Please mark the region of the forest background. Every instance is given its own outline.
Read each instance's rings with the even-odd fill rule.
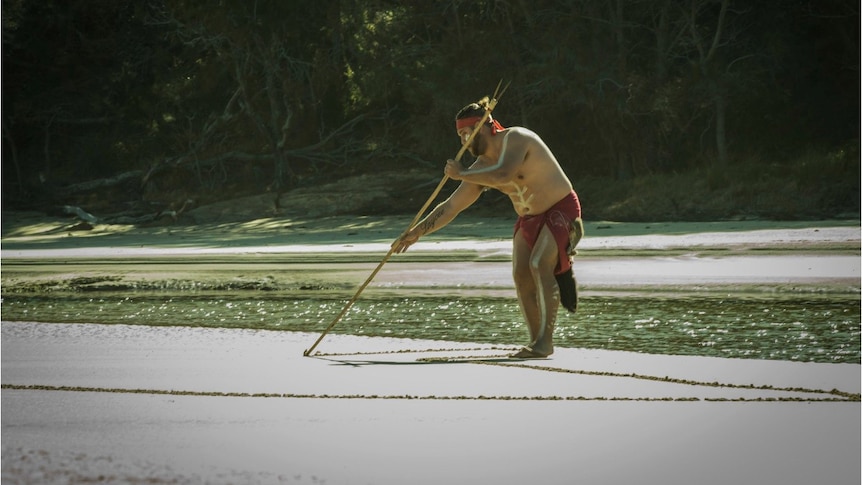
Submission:
[[[587,219],[629,221],[860,218],[860,20],[858,0],[486,0],[411,1],[405,0],[2,0],[2,209],[54,211],[72,205],[103,220],[152,221],[169,212],[174,222],[192,208],[253,198],[268,201],[258,216],[309,212],[288,195],[302,192],[325,207],[314,214],[414,214],[442,176],[443,165],[459,148],[452,121],[459,108],[493,92],[499,80],[512,81],[494,114],[506,126],[521,125],[537,131],[556,154],[581,197]],[[489,192],[479,204],[487,214],[511,214],[504,197]]]

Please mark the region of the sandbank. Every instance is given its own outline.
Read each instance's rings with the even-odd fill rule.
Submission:
[[[820,483],[859,483],[859,366],[648,355],[624,352],[559,349],[548,361],[497,361],[506,350],[484,345],[331,335],[314,357],[301,356],[316,335],[287,332],[114,325],[3,323],[3,478],[15,483],[136,482],[161,483],[417,483],[524,483],[540,479],[545,483],[787,484]],[[440,362],[441,357],[458,358],[487,356],[486,361]]]

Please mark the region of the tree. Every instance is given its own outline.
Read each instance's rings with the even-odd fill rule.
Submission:
[[[103,190],[93,200],[126,197],[161,204],[171,198],[214,200],[230,194],[277,192],[317,180],[419,164],[432,172],[457,149],[451,120],[458,108],[489,93],[500,79],[513,82],[495,113],[506,125],[522,125],[540,132],[570,174],[634,178],[651,173],[685,171],[711,160],[718,168],[752,156],[780,160],[810,145],[840,146],[859,137],[859,7],[849,0],[785,0],[749,3],[726,0],[565,0],[498,0],[411,2],[400,0],[335,0],[309,3],[254,0],[43,0],[11,0],[3,3],[3,200],[30,196],[45,201],[73,196],[76,190]]]
[[[729,0],[720,0],[718,4],[719,12],[708,20],[703,22],[703,11],[718,2],[712,0],[691,0],[689,13],[686,19],[691,36],[690,41],[696,51],[695,64],[708,87],[707,92],[714,109],[715,135],[715,143],[717,154],[716,163],[723,167],[727,165],[726,117],[728,98],[726,88],[717,57],[717,53],[724,41]]]

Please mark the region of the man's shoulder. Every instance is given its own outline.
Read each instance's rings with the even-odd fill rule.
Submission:
[[[507,136],[511,138],[534,139],[540,139],[538,134],[528,128],[521,126],[512,126],[506,128],[506,131],[502,132],[504,136]]]

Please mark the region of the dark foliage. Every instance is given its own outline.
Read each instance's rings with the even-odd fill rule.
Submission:
[[[543,135],[577,185],[580,180],[609,180],[638,186],[635,181],[681,174],[706,174],[704,183],[732,183],[734,172],[762,174],[783,167],[824,164],[838,180],[851,180],[840,194],[811,189],[812,202],[836,211],[858,210],[859,66],[859,3],[854,0],[779,0],[765,3],[736,0],[451,0],[420,2],[389,0],[336,0],[309,2],[261,0],[3,0],[2,188],[5,207],[39,207],[57,203],[170,204],[193,198],[200,202],[268,191],[276,193],[345,176],[428,166],[433,177],[458,148],[451,123],[459,107],[490,93],[500,79],[513,81],[495,114],[504,124],[528,126]],[[81,182],[104,178],[100,191],[82,190]],[[784,185],[770,190],[800,190],[801,185]]]

